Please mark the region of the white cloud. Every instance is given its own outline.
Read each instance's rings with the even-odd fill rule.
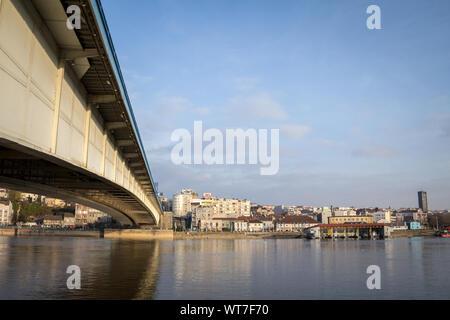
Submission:
[[[193,110],[196,115],[201,116],[206,116],[210,114],[211,112],[211,110],[209,108],[205,107],[198,107]]]
[[[288,114],[280,104],[267,93],[262,93],[253,96],[241,97],[236,97],[231,99],[230,101],[232,112],[237,115],[243,113],[252,117],[263,119],[280,120],[284,120],[288,119]]]
[[[137,72],[129,70],[125,70],[125,73],[128,79],[127,80],[132,82],[133,85],[140,84],[146,84],[152,81],[153,81],[153,77],[149,75],[141,74]]]
[[[281,136],[285,136],[289,139],[294,140],[298,140],[302,138],[304,136],[311,131],[311,127],[304,125],[282,125],[280,129],[281,129]]]
[[[392,148],[387,146],[373,145],[371,146],[367,146],[359,148],[356,149],[352,151],[353,156],[359,157],[372,158],[381,158],[392,157],[398,155],[398,152]]]

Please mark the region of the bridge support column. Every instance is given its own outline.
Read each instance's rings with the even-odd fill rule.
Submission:
[[[114,182],[118,183],[117,182],[117,159],[118,157],[117,158],[118,153],[116,145],[114,148]]]
[[[56,89],[56,94],[54,104],[53,122],[52,126],[51,139],[51,153],[56,153],[57,141],[59,122],[60,108],[62,91],[62,87],[64,78],[65,70],[65,61],[60,58],[57,72]]]
[[[122,186],[126,186],[124,184],[125,179],[124,181],[125,173],[124,174],[125,166],[125,161],[122,161],[122,177],[121,182]]]
[[[105,176],[105,169],[106,151],[107,135],[107,130],[103,130],[103,138],[102,155],[102,160],[101,171],[103,176]]]
[[[86,113],[85,126],[84,142],[83,153],[83,165],[86,169],[87,168],[88,160],[89,140],[90,130],[90,126],[91,118],[92,108],[91,104],[88,104],[88,108]]]

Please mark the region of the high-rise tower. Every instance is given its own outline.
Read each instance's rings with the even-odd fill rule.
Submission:
[[[428,210],[427,193],[424,191],[419,191],[418,194],[419,208],[422,209],[423,212],[427,212]]]

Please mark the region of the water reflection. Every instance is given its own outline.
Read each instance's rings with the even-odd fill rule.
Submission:
[[[446,239],[430,238],[399,239],[382,241],[351,240],[345,241],[265,240],[191,240],[142,242],[79,238],[35,237],[0,237],[0,299],[450,299],[450,292],[447,287],[450,279],[447,267],[450,263],[450,242]],[[82,273],[82,289],[70,291],[66,286],[66,268],[73,264],[80,266]],[[380,265],[382,290],[368,290],[366,283],[368,275],[366,271],[369,265]]]
[[[154,295],[159,265],[159,242],[127,242],[102,239],[45,237],[0,237],[0,298],[7,299],[152,299]],[[67,279],[70,275],[65,273],[68,265],[78,265],[81,269],[81,290],[68,290],[66,284]]]
[[[161,299],[350,299],[450,299],[450,291],[446,289],[450,278],[446,270],[450,257],[450,242],[440,239],[430,239],[399,239],[384,241],[314,241],[292,240],[206,240],[175,241],[163,245],[159,281],[155,298]],[[365,284],[369,275],[365,272],[370,265],[380,265],[382,280],[382,290],[369,290]],[[445,254],[437,258],[435,249]],[[431,267],[437,272],[430,272]]]

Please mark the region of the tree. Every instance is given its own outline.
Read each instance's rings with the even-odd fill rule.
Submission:
[[[10,202],[11,200],[13,211],[13,216],[12,223],[16,226],[19,219],[19,216],[21,204],[21,199],[22,197],[20,192],[12,190],[9,190],[8,193],[8,198]]]
[[[23,202],[21,208],[18,220],[22,222],[26,222],[30,220],[31,217],[37,218],[41,218],[45,216],[45,215],[49,215],[52,214],[52,209],[38,202],[33,203]]]

